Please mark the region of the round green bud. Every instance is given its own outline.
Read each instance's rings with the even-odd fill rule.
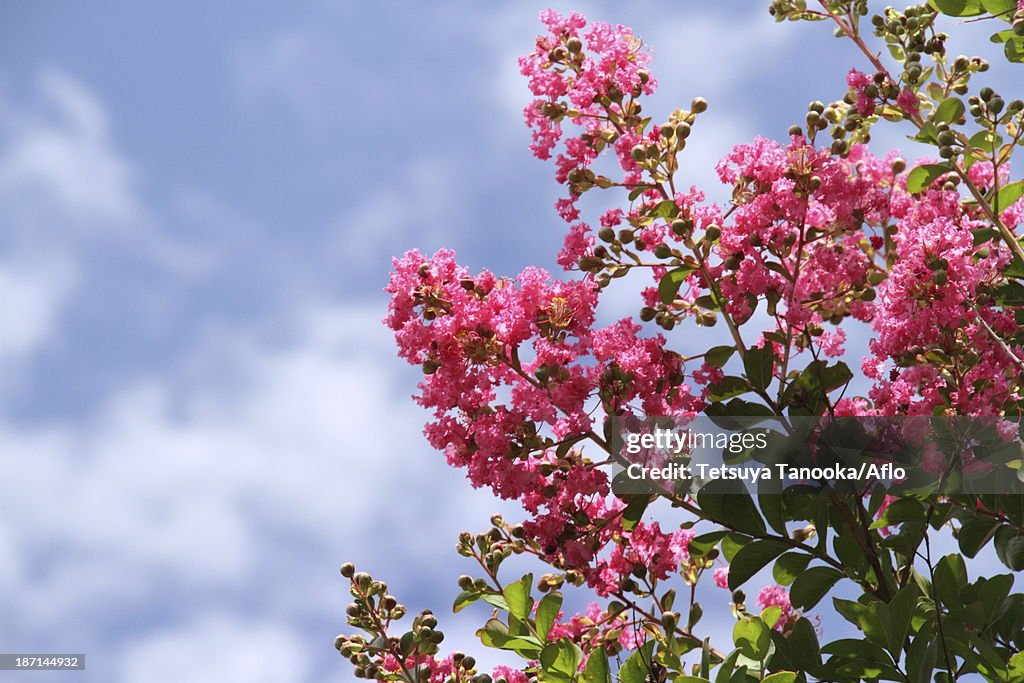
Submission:
[[[892,162],[891,169],[894,174],[900,174],[906,170],[907,164],[905,160],[901,158],[897,158]]]
[[[353,564],[348,561],[341,566],[340,571],[341,575],[346,578],[352,578],[355,573],[355,568]]]
[[[790,137],[801,136],[803,135],[803,131],[801,126],[797,125],[792,125],[788,130],[788,134]]]
[[[1004,100],[1000,97],[996,96],[991,99],[988,104],[989,109],[993,114],[997,115],[1001,113],[1005,105]]]
[[[598,232],[598,236],[602,241],[609,242],[613,242],[616,236],[614,228],[608,227],[602,227]]]
[[[994,91],[991,87],[985,86],[979,92],[981,99],[987,102],[995,95]]]
[[[566,42],[566,46],[571,52],[576,53],[580,52],[582,48],[582,43],[578,37],[572,37]]]
[[[685,122],[681,122],[676,125],[675,129],[675,133],[677,137],[681,139],[685,139],[689,136],[691,131],[691,126]]]
[[[698,114],[705,112],[708,108],[708,103],[704,98],[698,97],[692,101],[691,106],[691,111]]]
[[[672,250],[667,244],[661,243],[656,246],[654,250],[655,257],[662,259],[666,259],[672,256]]]
[[[656,312],[654,308],[650,307],[644,307],[640,310],[639,315],[640,319],[645,322],[648,322],[654,319]]]

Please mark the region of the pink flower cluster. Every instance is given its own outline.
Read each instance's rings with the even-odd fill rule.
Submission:
[[[610,560],[600,565],[602,587],[620,581],[619,569],[637,557],[669,563],[656,569],[663,575],[681,552],[678,535],[662,533],[657,525],[624,532],[619,519],[622,503],[610,495],[607,475],[573,450],[557,452],[558,442],[593,435],[593,407],[600,405],[607,415],[629,415],[638,410],[660,415],[692,416],[704,407],[686,383],[680,356],[665,349],[663,337],[640,337],[640,327],[626,319],[603,329],[593,329],[597,290],[589,279],[562,282],[535,268],[527,268],[514,280],[499,279],[487,271],[474,276],[455,262],[453,253],[444,249],[428,259],[415,250],[394,261],[395,270],[386,289],[392,296],[386,323],[394,330],[401,358],[423,367],[425,374],[416,400],[434,414],[425,431],[430,443],[445,454],[450,465],[465,468],[474,487],[488,486],[501,498],[518,499],[532,516],[523,527],[540,544],[549,560],[561,566],[585,571],[608,543],[633,544],[628,550],[617,547]]]
[[[988,240],[975,244],[974,231],[985,224],[965,212],[957,192],[934,187],[917,198],[899,189],[893,193],[892,208],[897,227],[895,238],[896,257],[885,281],[878,288],[878,300],[872,326],[878,336],[869,344],[872,356],[863,360],[863,372],[876,382],[870,394],[878,414],[931,414],[936,409],[950,408],[962,414],[997,414],[1007,400],[1018,400],[1019,361],[1010,355],[1024,359],[1024,350],[1015,345],[1005,350],[995,336],[1008,340],[1016,329],[1012,308],[980,303],[982,293],[1001,283],[1009,257],[1007,250]],[[959,358],[955,368],[948,369],[940,362],[925,362],[924,354],[935,360]],[[984,181],[984,168],[973,175]]]
[[[668,534],[662,532],[658,521],[650,524],[639,523],[630,536],[628,545],[621,545],[616,547],[609,558],[599,561],[595,570],[590,576],[589,583],[599,595],[606,596],[619,590],[624,580],[629,577],[634,570],[642,567],[652,579],[662,580],[678,570],[680,563],[689,558],[688,546],[694,535],[691,531],[681,529]]]
[[[741,323],[750,316],[757,300],[772,295],[781,305],[777,318],[780,328],[800,331],[812,324],[820,328],[824,321],[849,315],[861,320],[870,320],[872,305],[853,296],[865,290],[872,265],[864,228],[883,222],[889,209],[885,186],[892,183],[892,172],[884,179],[859,175],[860,169],[878,164],[863,148],[857,148],[848,160],[834,158],[825,150],[814,149],[798,136],[787,145],[757,137],[753,143],[737,145],[716,167],[721,181],[734,186],[737,207],[730,222],[722,226],[719,250],[725,262],[732,261],[733,271],[723,265],[717,271],[729,310]],[[841,355],[844,336],[840,333],[818,339],[826,355]]]
[[[778,631],[783,632],[800,617],[799,612],[793,609],[788,591],[780,585],[769,585],[760,590],[756,599],[757,604],[762,610],[772,607],[779,607],[782,611],[780,616],[774,627]]]
[[[559,614],[559,621],[552,625],[548,637],[550,641],[560,638],[569,638],[580,644],[584,644],[596,635],[602,635],[614,631],[619,631],[617,641],[623,648],[634,649],[643,636],[621,614],[613,619],[607,619],[601,605],[597,602],[589,604],[584,613],[574,615],[567,620],[563,621],[564,615]]]
[[[524,110],[524,117],[532,132],[531,149],[539,159],[548,160],[562,141],[555,158],[557,182],[565,184],[573,173],[590,167],[607,142],[616,151],[621,167],[636,179],[637,164],[630,156],[631,149],[644,138],[639,132],[620,127],[612,118],[625,116],[624,101],[654,92],[658,83],[643,70],[651,59],[629,27],[595,22],[588,27],[587,21],[579,12],[564,16],[553,10],[546,10],[539,16],[549,32],[537,38],[534,51],[520,58],[519,65],[535,98]],[[574,267],[593,245],[589,224],[580,222],[573,225],[557,262],[566,268]],[[560,217],[571,223],[579,217],[575,204],[578,195],[571,194],[556,203]],[[580,134],[564,137],[562,123],[567,120],[582,128]],[[654,132],[648,139],[658,140]]]

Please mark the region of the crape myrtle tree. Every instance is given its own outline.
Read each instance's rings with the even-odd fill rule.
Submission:
[[[769,8],[776,20],[821,22],[847,42],[854,65],[828,105],[816,100],[784,139],[740,142],[715,167],[732,200],[718,205],[679,176],[679,159],[708,105],[702,98],[661,116],[648,113],[643,102],[657,87],[643,42],[627,28],[544,11],[544,32],[519,64],[535,99],[524,109],[535,156],[552,163],[565,195],[555,207],[569,227],[557,261],[568,272],[561,279],[533,266],[513,278],[467,271],[447,249],[430,256],[412,250],[394,261],[388,316],[402,358],[424,370],[416,400],[432,412],[425,436],[472,484],[521,503],[525,519],[513,524],[496,515],[481,534],[462,533],[456,546],[475,571],[459,578],[455,611],[479,602],[481,645],[506,651],[511,665],[483,672],[469,653],[444,653],[438,617],[429,611],[410,616],[384,583],[346,563],[340,571],[350,583],[349,623],[359,634],[338,636],[335,645],[361,678],[419,683],[449,681],[591,683],[798,681],[1024,681],[1024,595],[1014,592],[1014,574],[1024,569],[1024,496],[957,493],[892,497],[881,486],[775,495],[701,493],[616,496],[607,466],[613,457],[605,418],[629,416],[1003,416],[1016,421],[1024,405],[1024,250],[1017,236],[1024,218],[1024,182],[1014,179],[1010,159],[1024,140],[1024,103],[984,82],[985,59],[955,54],[941,14],[992,21],[1011,62],[1024,55],[1024,4],[1011,0],[944,0],[878,12],[864,0],[776,0]],[[635,317],[598,327],[594,314],[602,293],[632,271],[646,273]],[[731,607],[732,642],[715,642],[701,633],[703,609],[695,599],[700,581],[715,582]],[[934,148],[929,161],[909,163],[894,152],[878,157],[867,147],[874,126],[899,126],[911,139]],[[693,325],[726,328],[731,343],[686,356],[673,347],[694,343]],[[865,356],[853,368],[844,363],[845,329],[858,324],[873,331]],[[509,577],[501,566],[512,555],[530,555],[550,573]],[[1008,571],[979,577],[966,561],[987,546]],[[580,614],[564,614],[562,590],[589,591],[595,601]],[[606,207],[591,220],[580,213],[584,193],[601,193]],[[861,635],[830,641],[827,624],[845,618]],[[757,591],[745,584],[769,566],[775,583]],[[939,556],[936,539],[954,538],[960,552]],[[847,391],[857,372],[870,387],[864,397]]]

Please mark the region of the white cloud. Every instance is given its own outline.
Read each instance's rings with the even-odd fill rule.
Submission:
[[[38,197],[41,202],[56,206],[81,219],[107,226],[139,219],[141,210],[135,196],[136,171],[116,149],[111,140],[107,114],[100,100],[84,85],[61,71],[44,69],[35,79],[38,106],[32,111],[17,110],[4,103],[0,119],[4,151],[0,156],[0,194],[9,202],[13,197],[23,204],[25,194]]]
[[[52,334],[62,306],[72,286],[74,279],[73,268],[65,261],[35,262],[26,258],[24,262],[14,261],[7,263],[0,261],[0,365],[0,387],[11,385],[12,375],[16,379],[19,362],[39,348]]]
[[[482,526],[496,504],[484,492],[474,492],[428,448],[419,432],[424,416],[406,397],[410,388],[375,310],[310,308],[282,327],[288,341],[267,342],[240,333],[209,337],[190,365],[170,380],[155,376],[100,404],[86,423],[63,422],[36,428],[0,424],[0,496],[5,502],[6,525],[0,528],[0,539],[18,563],[0,566],[0,574],[11,578],[0,600],[25,637],[43,638],[65,621],[64,637],[83,639],[97,652],[127,653],[131,682],[153,646],[165,654],[192,635],[154,636],[153,642],[129,642],[101,631],[115,614],[149,613],[153,628],[165,628],[160,605],[166,594],[182,595],[178,608],[191,616],[199,606],[247,623],[262,621],[299,634],[304,624],[330,619],[339,631],[343,624],[343,584],[335,569],[343,560],[356,560],[392,582],[400,596],[451,563],[459,564],[450,545],[461,528]],[[300,659],[316,661],[335,633],[326,631],[313,641],[303,632]],[[205,595],[242,596],[248,607],[244,618],[228,597],[206,603]],[[459,569],[443,570],[453,580]]]
[[[303,645],[292,632],[274,623],[261,623],[214,615],[204,617],[181,627],[143,636],[130,646],[128,654],[123,658],[120,679],[134,683],[165,683],[169,681],[187,681],[191,683],[218,683],[235,682],[256,683],[284,683],[305,681],[311,667]]]

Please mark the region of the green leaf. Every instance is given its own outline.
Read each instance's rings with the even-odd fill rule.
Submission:
[[[789,552],[778,558],[773,568],[773,577],[778,584],[784,586],[789,586],[806,568],[813,556],[802,552]]]
[[[1016,181],[1002,187],[996,194],[992,202],[994,212],[998,214],[1007,208],[1011,206],[1024,195],[1024,181]]]
[[[940,600],[953,612],[961,607],[960,596],[961,589],[967,585],[967,568],[962,556],[958,554],[949,554],[940,559],[935,568],[935,574],[934,589]]]
[[[686,266],[681,266],[666,273],[659,282],[658,291],[660,301],[667,305],[671,304],[674,300],[682,284],[686,279],[696,268]]]
[[[1014,281],[1010,281],[993,288],[993,295],[997,304],[1003,306],[1010,306],[1014,307],[1024,305],[1024,287],[1019,283]]]
[[[794,683],[797,679],[797,673],[785,671],[780,671],[763,678],[761,683]]]
[[[532,585],[533,577],[532,573],[524,576],[519,581],[511,583],[505,586],[503,590],[503,594],[508,605],[509,609],[509,613],[521,621],[525,621],[530,616],[533,606],[533,601],[530,595],[530,590]]]
[[[767,657],[771,643],[770,629],[760,618],[746,617],[737,622],[733,631],[733,639],[736,646],[744,656],[759,662]]]
[[[1019,652],[1011,657],[1008,663],[1008,680],[1024,680],[1024,652]]]
[[[814,673],[821,665],[821,661],[819,645],[813,625],[804,617],[800,617],[794,625],[792,634],[790,636],[791,651],[795,664],[803,670]]]
[[[568,638],[562,638],[557,641],[550,643],[543,648],[540,655],[541,668],[547,673],[553,672],[557,674],[562,674],[572,680],[582,659],[582,653],[579,647]]]
[[[691,556],[698,557],[705,555],[717,545],[728,532],[723,530],[721,531],[710,532],[696,537],[689,542],[688,548]]]
[[[1024,570],[1024,532],[1007,525],[1000,528],[995,534],[995,546],[998,557],[1007,567],[1014,571]]]
[[[1017,4],[1016,0],[981,0],[984,10],[993,15],[997,16],[1005,14],[1011,14],[1016,10]]]
[[[737,649],[728,655],[720,667],[716,675],[715,683],[729,683],[735,669],[737,660],[740,655],[740,650]]]
[[[628,502],[622,514],[623,524],[623,529],[627,531],[631,531],[635,528],[642,518],[651,501],[650,495],[632,495],[623,497],[628,498]]]
[[[947,15],[957,17],[966,17],[975,16],[983,13],[984,9],[980,0],[929,0],[929,4],[934,8]]]
[[[937,178],[951,170],[947,164],[924,164],[918,166],[911,170],[907,177],[906,182],[907,191],[913,193],[920,192],[927,189]]]
[[[1004,45],[1004,53],[1008,60],[1015,63],[1024,62],[1024,37],[1016,36],[1006,41]]]
[[[635,651],[619,669],[618,676],[620,683],[645,683],[649,668],[648,662],[652,662],[652,655],[655,642],[653,640],[649,640],[641,647]]]
[[[589,655],[588,661],[582,676],[582,683],[611,683],[611,678],[607,658],[601,649],[597,649]]]
[[[808,610],[816,605],[821,600],[837,581],[845,576],[840,572],[830,567],[819,567],[809,568],[795,579],[790,592],[791,603],[802,610]]]
[[[760,618],[770,630],[777,624],[782,614],[782,608],[778,606],[770,606],[761,611]]]
[[[897,658],[909,634],[919,594],[917,587],[914,583],[909,583],[904,588],[898,591],[889,604],[891,623],[891,638],[889,650]]]
[[[704,355],[704,360],[707,364],[721,369],[736,351],[736,347],[724,345],[710,348]]]
[[[758,482],[758,503],[761,512],[771,528],[780,535],[788,536],[785,515],[785,500],[782,490],[782,482],[777,478],[763,479]]]
[[[728,584],[730,590],[735,590],[741,586],[777,557],[787,550],[789,546],[782,542],[768,539],[756,541],[746,545],[739,550],[733,559],[729,567]]]
[[[538,603],[536,614],[536,621],[538,634],[542,640],[546,640],[551,627],[557,618],[564,598],[560,592],[554,591],[544,596]]]
[[[767,345],[763,348],[751,347],[745,353],[743,359],[745,372],[748,379],[755,388],[762,390],[768,387],[772,380],[773,376],[774,361],[771,349]]]
[[[751,540],[746,536],[741,534],[729,533],[723,539],[721,545],[722,556],[726,562],[731,563],[736,554]]]
[[[974,558],[977,554],[994,536],[1000,525],[997,519],[979,517],[969,520],[962,526],[957,535],[958,543],[961,551],[967,558]]]
[[[926,622],[927,628],[922,627],[915,637],[906,655],[906,669],[909,673],[911,683],[930,683],[932,679],[932,674],[937,658],[937,639],[932,636],[930,622]]]
[[[906,522],[914,522],[923,523],[925,519],[925,513],[924,508],[920,502],[914,499],[902,498],[889,505],[881,516],[871,524],[869,528],[874,529],[883,528]]]
[[[499,620],[492,618],[486,623],[484,627],[476,632],[484,646],[513,651],[528,659],[535,659],[539,657],[541,650],[540,642],[532,636],[511,636],[507,626]]]
[[[457,613],[465,607],[478,601],[482,597],[481,593],[474,591],[461,591],[457,596],[453,604],[453,612]]]
[[[679,211],[678,207],[673,200],[663,200],[656,205],[649,215],[659,218],[673,218],[678,215]]]
[[[937,108],[933,117],[934,121],[939,122],[951,123],[962,117],[966,109],[963,103],[959,98],[953,97],[948,97],[941,102]]]
[[[740,377],[732,376],[726,376],[719,382],[709,387],[707,397],[710,402],[718,402],[726,400],[750,391],[750,387],[746,380]]]
[[[711,520],[722,522],[741,532],[759,535],[766,533],[766,527],[745,485],[737,480],[723,479],[714,479],[701,488],[697,495],[698,504]]]

